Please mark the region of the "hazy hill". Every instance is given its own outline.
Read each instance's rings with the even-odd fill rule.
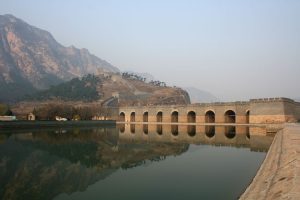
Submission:
[[[114,73],[104,73],[106,74],[92,75],[87,75],[82,78],[75,78],[71,80],[52,87],[46,90],[40,91],[32,95],[28,95],[25,100],[36,101],[58,100],[71,101],[86,101],[90,102],[97,101],[100,103],[104,103],[114,99],[118,99],[118,105],[145,105],[188,104],[190,101],[188,93],[182,89],[164,86],[160,86],[156,83],[147,83],[142,77],[136,76],[126,76]]]
[[[49,32],[40,29],[30,25],[23,21],[11,15],[0,15],[0,97],[0,101],[11,101],[25,94],[34,92],[37,89],[47,89],[51,85],[56,85],[64,81],[70,80],[75,77],[80,77],[89,73],[97,73],[100,71],[119,72],[118,69],[107,62],[89,53],[88,49],[78,49],[74,47],[65,47],[58,43]]]
[[[300,102],[300,98],[294,98],[295,101]]]
[[[184,88],[188,93],[190,97],[192,103],[203,103],[216,102],[220,100],[212,94],[206,91],[202,90],[192,87],[186,87],[188,88]]]

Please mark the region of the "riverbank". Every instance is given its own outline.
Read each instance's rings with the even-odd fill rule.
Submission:
[[[93,120],[89,121],[4,121],[0,122],[0,130],[15,129],[22,129],[41,128],[52,128],[56,127],[60,128],[65,127],[73,127],[92,126],[115,126],[116,122],[113,120],[96,120],[92,121]]]
[[[276,135],[265,159],[258,172],[252,182],[240,198],[241,200],[250,199],[260,200],[261,199],[300,199],[300,124],[286,124],[283,130],[280,130]]]

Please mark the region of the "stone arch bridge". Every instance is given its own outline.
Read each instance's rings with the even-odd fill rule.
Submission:
[[[158,106],[144,106],[120,107],[119,110],[118,121],[128,123],[230,123],[245,124],[252,123],[250,124],[265,123],[273,123],[296,122],[300,120],[300,103],[287,98],[266,98],[262,99],[252,99],[249,101],[242,101],[221,103],[223,102],[215,103],[207,103],[183,105],[176,105],[168,106],[170,105]]]

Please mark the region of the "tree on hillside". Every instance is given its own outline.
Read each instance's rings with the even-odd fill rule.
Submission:
[[[0,116],[12,116],[13,114],[8,105],[4,104],[0,104]]]
[[[94,106],[93,106],[73,107],[75,106],[60,104],[48,104],[44,106],[37,109],[35,109],[35,114],[38,119],[43,120],[55,120],[56,115],[57,116],[69,119],[70,120],[74,119],[75,120],[91,120],[93,116],[95,116],[98,111],[101,109]]]
[[[75,78],[67,82],[63,83],[62,83],[56,86],[51,86],[50,89],[43,91],[37,93],[29,97],[27,97],[31,100],[35,100],[56,99],[68,100],[81,101],[81,100],[86,101],[92,101],[97,100],[101,98],[101,93],[97,91],[97,88],[101,88],[102,82],[101,78],[94,75],[89,74],[81,78]]]

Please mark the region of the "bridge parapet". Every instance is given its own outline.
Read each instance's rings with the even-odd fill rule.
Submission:
[[[266,98],[250,99],[251,104],[252,103],[267,102],[284,102],[282,101],[287,102],[294,103],[295,101],[291,99],[283,97],[277,97],[275,98]]]
[[[237,101],[233,102],[220,102],[204,103],[200,103],[192,104],[190,105],[203,106],[224,106],[239,105],[245,105],[249,104],[249,101]]]

